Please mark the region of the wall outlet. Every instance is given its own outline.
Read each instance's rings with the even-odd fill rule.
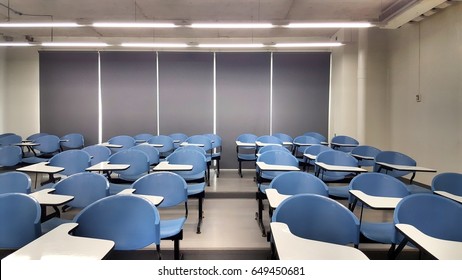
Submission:
[[[417,102],[421,102],[422,100],[422,96],[419,94],[416,95],[416,100]]]

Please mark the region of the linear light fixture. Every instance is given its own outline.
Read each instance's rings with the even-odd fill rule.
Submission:
[[[234,44],[230,43],[228,44],[198,44],[197,47],[202,48],[218,48],[216,49],[225,48],[261,48],[265,47],[265,45],[260,43],[246,44]]]
[[[107,43],[95,42],[45,42],[41,44],[41,46],[48,47],[106,47],[111,46]]]
[[[211,29],[215,28],[222,29],[267,29],[275,27],[273,24],[269,23],[192,23],[191,25],[187,25],[188,27],[195,28],[200,28],[204,29],[208,28]]]
[[[32,44],[27,42],[1,42],[0,45],[0,47],[10,47],[8,46],[17,47],[21,47],[32,46]]]
[[[317,23],[313,22],[311,23],[305,22],[307,23],[289,23],[289,24],[284,26],[284,27],[289,28],[366,28],[373,27],[374,25],[368,22],[321,22]]]
[[[188,44],[184,43],[123,43],[119,46],[125,47],[144,48],[183,48],[188,47]]]
[[[280,48],[301,48],[299,47],[306,48],[327,47],[338,47],[343,45],[342,43],[336,42],[314,42],[312,43],[277,43],[273,45],[273,47]]]
[[[150,22],[97,22],[92,24],[93,27],[110,28],[173,28],[178,27],[178,26],[172,23]]]
[[[5,23],[0,23],[0,27],[3,28],[42,28],[55,27],[66,28],[79,27],[84,26],[79,24],[71,22],[15,22],[17,23],[12,22],[9,22]]]

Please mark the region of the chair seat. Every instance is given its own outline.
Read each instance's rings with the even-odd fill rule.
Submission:
[[[161,220],[160,223],[160,237],[163,238],[171,237],[176,235],[181,231],[186,220],[186,217],[180,217],[182,218],[167,220]]]
[[[42,230],[42,234],[44,234],[63,224],[72,222],[72,220],[69,220],[55,217],[51,219],[50,219],[47,221],[42,223],[41,226]]]
[[[328,190],[329,196],[331,196],[341,198],[349,198],[350,196],[349,189],[349,185],[344,185],[346,186],[328,186]]]
[[[109,186],[109,193],[110,195],[114,195],[122,191],[122,190],[131,188],[131,184],[126,184],[110,183]]]
[[[362,222],[360,228],[360,232],[367,238],[373,241],[380,243],[387,244],[391,244],[394,242],[395,232],[395,228],[393,223],[378,223],[366,222]]]
[[[433,192],[429,189],[412,184],[408,185],[406,185],[406,187],[409,191],[411,194],[420,193],[429,193]]]
[[[204,182],[200,183],[196,183],[188,184],[187,187],[188,196],[194,195],[199,193],[204,192],[206,184],[207,183]]]

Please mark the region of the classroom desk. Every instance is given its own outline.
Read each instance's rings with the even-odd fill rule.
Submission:
[[[434,191],[434,193],[447,198],[451,199],[460,203],[462,203],[462,196],[457,195],[443,191]]]
[[[158,143],[143,143],[139,145],[146,145],[151,146],[157,148],[161,148],[165,145]]]
[[[290,197],[291,197],[291,195],[287,195],[281,194],[275,189],[271,188],[269,188],[265,190],[265,191],[270,207],[273,209],[277,208],[284,200]]]
[[[315,162],[315,164],[319,167],[316,173],[316,176],[319,177],[319,173],[323,172],[322,173],[321,176],[323,175],[325,171],[340,172],[347,172],[357,174],[365,172],[369,172],[367,170],[359,167],[354,166],[350,166],[332,165],[321,162]]]
[[[339,143],[331,142],[331,145],[332,149],[337,149],[343,147],[347,147],[351,148],[359,146],[357,145],[359,144],[347,143]]]
[[[416,172],[436,172],[436,170],[434,169],[424,167],[416,166],[401,165],[382,162],[377,162],[375,163],[379,165],[377,172],[380,172],[382,168],[386,170],[387,171],[391,171],[395,170],[400,171],[405,171],[412,172],[412,176],[410,180],[411,185],[416,174]]]
[[[154,167],[153,166],[153,171],[171,171],[169,172],[178,171],[190,171],[193,169],[193,165],[183,164],[170,164],[170,163],[166,161],[163,161],[159,163],[159,164]]]
[[[161,196],[147,195],[133,193],[137,190],[135,189],[125,189],[120,192],[116,194],[119,195],[132,195],[142,197],[150,201],[156,206],[158,206],[164,199],[165,198]]]
[[[183,147],[186,146],[192,146],[203,147],[206,145],[199,143],[193,143],[183,142],[179,145]]]
[[[292,234],[286,224],[277,222],[272,222],[270,225],[273,238],[278,255],[280,260],[368,260],[368,257],[358,249],[348,246],[301,238]]]
[[[76,223],[67,223],[59,226],[19,249],[2,260],[8,261],[29,260],[50,260],[54,261],[59,260],[101,260],[112,250],[115,244],[112,240],[108,240],[73,236],[68,233],[79,225]]]
[[[391,197],[387,197],[375,196],[369,195],[359,190],[349,190],[350,194],[355,198],[350,208],[351,211],[353,211],[358,200],[362,202],[360,216],[359,220],[361,225],[362,220],[364,204],[372,209],[381,210],[391,210],[395,209],[397,205],[401,200],[403,198]]]
[[[251,148],[252,147],[256,147],[256,143],[252,142],[248,142],[234,141],[236,142],[236,146],[239,147],[247,147]]]
[[[123,145],[119,144],[111,144],[107,142],[104,142],[99,145],[106,146],[108,148],[113,148],[115,149],[119,148],[123,148]]]
[[[56,194],[51,193],[55,190],[51,188],[46,188],[48,189],[43,189],[39,191],[28,194],[35,198],[39,203],[41,207],[41,221],[43,222],[50,219],[54,217],[60,217],[60,212],[57,206],[63,205],[68,202],[75,198],[72,196]],[[46,210],[46,206],[51,206],[54,210],[54,214],[47,215]]]
[[[108,161],[103,161],[87,168],[86,167],[86,171],[102,171],[106,172],[115,171],[120,171],[128,169],[131,166],[128,164],[113,164]]]
[[[369,156],[360,155],[351,153],[352,156],[359,160],[375,160],[375,157]]]
[[[399,254],[408,241],[412,243],[416,246],[425,251],[437,259],[442,260],[462,260],[462,242],[458,241],[453,241],[440,239],[429,236],[419,230],[413,226],[408,224],[396,224],[395,226],[398,231],[403,234],[405,238],[398,247],[395,252],[395,257]]]
[[[56,174],[66,169],[62,167],[52,166],[50,166],[48,162],[41,162],[39,163],[38,163],[22,167],[16,169],[17,171],[26,172],[31,172],[36,174],[40,173],[41,174],[48,174],[50,179],[46,182],[53,182],[54,180],[54,174]],[[37,185],[37,177],[36,175],[35,185],[35,189]]]
[[[260,171],[300,171],[300,169],[299,168],[295,166],[281,165],[268,164],[264,162],[256,162],[256,164],[260,169]]]
[[[281,144],[275,143],[266,143],[258,141],[256,141],[255,144],[257,147],[272,146],[272,145],[281,146]]]
[[[23,148],[26,147],[28,151],[33,153],[35,157],[36,155],[37,157],[35,150],[33,148],[40,145],[41,144],[33,142],[30,140],[24,140],[20,143],[16,143],[13,145],[21,147],[23,158],[25,154]]]

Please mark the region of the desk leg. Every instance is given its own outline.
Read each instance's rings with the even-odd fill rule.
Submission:
[[[416,172],[413,172],[413,173],[410,179],[410,184],[414,183],[413,182],[414,177],[415,179]]]

